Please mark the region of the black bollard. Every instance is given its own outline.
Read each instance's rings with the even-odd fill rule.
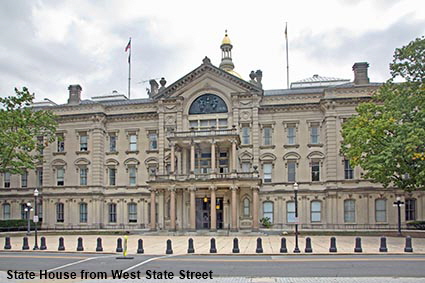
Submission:
[[[83,238],[79,237],[77,240],[77,246],[76,250],[79,251],[84,251],[83,242]]]
[[[4,247],[5,251],[7,249],[11,249],[11,245],[10,238],[11,237],[7,236],[5,238],[5,243]]]
[[[388,251],[387,247],[386,236],[385,238],[384,236],[380,238],[380,245],[379,252],[386,252]]]
[[[354,252],[358,252],[361,253],[362,251],[361,239],[360,237],[356,237],[355,242],[355,247]]]
[[[195,253],[194,245],[193,240],[194,239],[190,238],[188,240],[188,248],[187,253]]]
[[[404,252],[413,252],[412,242],[412,238],[409,236],[407,236],[406,239],[405,243],[405,247]]]
[[[331,237],[330,240],[330,245],[329,252],[337,252],[336,242],[336,238],[335,237]]]
[[[138,242],[138,246],[137,253],[139,254],[143,254],[144,252],[143,244],[143,240],[141,239],[139,239]]]
[[[119,238],[118,237],[117,242],[116,252],[123,252],[122,241],[122,240],[123,239]]]
[[[40,250],[47,250],[46,242],[46,238],[45,237],[41,237],[40,240]]]
[[[102,240],[99,236],[97,239],[96,253],[97,252],[102,252],[103,250],[102,244]]]
[[[307,236],[306,241],[305,253],[311,253],[313,252],[312,248],[311,239],[312,238],[308,237]]]
[[[28,242],[28,238],[26,237],[27,236],[23,237],[23,243],[22,250],[28,250],[29,248]]]
[[[281,244],[280,253],[287,253],[286,238],[282,237],[281,240]]]
[[[216,244],[215,238],[211,238],[210,243],[210,253],[217,253]]]
[[[166,243],[166,254],[173,254],[172,246],[172,242],[169,238]]]
[[[61,237],[60,236],[59,241],[58,251],[64,251],[65,249],[64,243],[64,239],[65,238]]]
[[[234,238],[233,241],[233,246],[232,253],[240,253],[238,238]]]
[[[262,239],[260,237],[258,238],[257,239],[257,244],[256,253],[263,253],[262,243]]]

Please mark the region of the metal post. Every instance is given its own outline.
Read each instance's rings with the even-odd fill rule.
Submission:
[[[400,197],[399,195],[396,199],[396,202],[393,203],[393,206],[397,206],[398,216],[398,236],[402,236],[401,227],[401,206],[404,206],[404,202],[402,202]]]
[[[38,244],[37,230],[38,220],[38,197],[39,193],[37,189],[37,187],[34,191],[35,205],[34,217],[35,231],[35,243],[33,249],[33,250],[37,250],[39,249]]]
[[[298,190],[298,185],[296,182],[294,185],[295,204],[295,241],[295,246],[294,253],[300,253],[300,250],[298,244],[298,202],[297,198]]]

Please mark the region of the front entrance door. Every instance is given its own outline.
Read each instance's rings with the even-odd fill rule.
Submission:
[[[210,229],[211,227],[211,201],[209,197],[205,203],[204,198],[196,198],[196,229]],[[217,229],[223,229],[223,199],[221,198],[217,198],[216,208],[217,220]]]

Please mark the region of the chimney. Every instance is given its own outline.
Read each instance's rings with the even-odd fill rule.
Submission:
[[[76,84],[78,85],[69,85],[68,89],[69,91],[69,95],[68,104],[73,105],[79,105],[81,101],[81,93],[82,89],[80,85]]]
[[[354,64],[352,68],[354,72],[354,84],[356,85],[360,85],[369,84],[368,70],[369,64],[366,62],[358,62]]]

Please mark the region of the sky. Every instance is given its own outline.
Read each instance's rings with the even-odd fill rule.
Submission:
[[[167,0],[158,1],[132,0],[76,0],[68,1],[36,0],[32,1],[2,0],[0,4],[0,96],[14,95],[14,88],[28,87],[36,96],[36,102],[48,98],[59,104],[67,102],[69,84],[80,84],[83,90],[81,99],[110,94],[115,90],[126,95],[128,80],[128,54],[124,50],[130,37],[132,38],[131,81],[131,98],[147,98],[148,80],[164,77],[169,85],[201,65],[203,57],[208,56],[215,66],[219,66],[221,58],[220,45],[226,29],[233,45],[232,56],[236,71],[247,81],[251,70],[263,70],[263,89],[276,89],[287,88],[286,71],[285,24],[288,25],[289,59],[289,71],[290,83],[315,75],[353,79],[352,66],[355,62],[369,62],[369,78],[373,82],[383,82],[390,76],[388,67],[395,49],[407,44],[416,38],[425,35],[425,0],[326,0],[318,1],[296,0],[233,1]]]

